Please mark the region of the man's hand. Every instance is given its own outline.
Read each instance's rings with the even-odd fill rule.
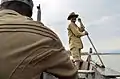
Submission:
[[[87,34],[88,36],[88,32],[86,31],[84,31],[86,36]]]
[[[78,22],[81,22],[81,18],[78,18]]]
[[[81,29],[81,32],[85,31],[85,28],[83,27],[79,28]]]

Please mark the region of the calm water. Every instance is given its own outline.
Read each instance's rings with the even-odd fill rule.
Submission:
[[[115,70],[119,72],[120,72],[120,55],[101,55],[103,56],[99,56],[102,58],[103,62],[105,65],[105,66]],[[97,56],[92,56],[92,60],[93,60],[98,63],[99,63],[99,60]],[[82,59],[86,59],[85,55],[83,58],[82,56]]]

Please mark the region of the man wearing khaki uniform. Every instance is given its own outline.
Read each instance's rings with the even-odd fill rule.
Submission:
[[[72,56],[78,69],[79,69],[80,64],[81,60],[81,50],[83,47],[82,40],[81,42],[81,37],[88,34],[85,30],[84,32],[84,27],[81,21],[82,20],[79,20],[80,24],[81,27],[79,27],[75,24],[76,20],[76,18],[79,16],[73,12],[67,17],[69,18],[66,18],[72,22],[68,25],[68,31],[69,41],[69,45]]]
[[[77,70],[73,63],[70,60],[65,49],[64,48],[60,40],[56,34],[48,28],[44,26],[41,22],[34,21],[31,19],[32,13],[33,4],[32,0],[1,0],[0,15],[0,79],[41,79],[40,77],[42,72],[47,72],[59,78],[60,79],[76,79],[76,76]]]

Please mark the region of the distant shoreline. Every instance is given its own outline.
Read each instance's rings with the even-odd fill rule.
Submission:
[[[93,53],[90,55],[120,55],[120,53]],[[81,53],[81,55],[89,55],[89,53],[88,52],[85,52]]]

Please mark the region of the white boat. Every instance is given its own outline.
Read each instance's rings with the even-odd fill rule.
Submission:
[[[120,72],[116,71],[111,68],[107,68],[103,63],[102,58],[101,60],[100,55],[118,55],[119,54],[120,56],[120,53],[97,53],[97,51],[94,46],[89,36],[88,35],[88,40],[89,38],[90,42],[95,50],[96,53],[92,53],[92,49],[90,47],[90,52],[89,53],[87,52],[82,53],[82,55],[87,55],[88,57],[87,56],[87,61],[83,62],[81,66],[81,68],[82,69],[78,70],[78,79],[120,79],[119,76],[120,78]],[[48,73],[44,72],[43,71],[42,79],[59,79],[54,76]],[[100,65],[93,61],[91,58],[92,55],[97,55],[102,65]],[[38,11],[37,20],[40,21],[41,19],[41,12],[40,5],[37,7]]]

